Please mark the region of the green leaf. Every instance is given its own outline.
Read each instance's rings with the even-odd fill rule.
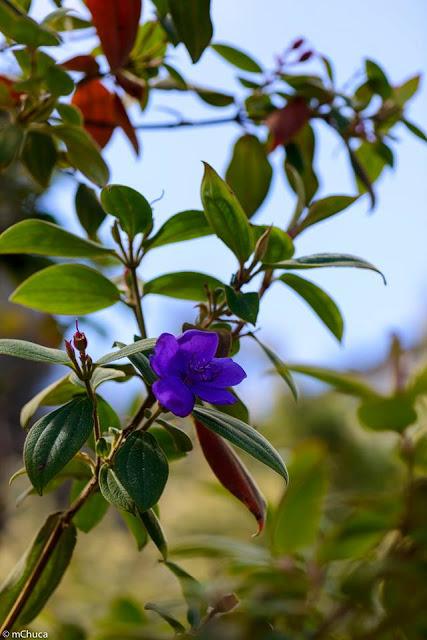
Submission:
[[[254,334],[250,334],[253,339],[257,342],[271,362],[275,368],[276,371],[289,387],[295,400],[299,399],[298,398],[298,391],[294,382],[291,374],[288,367],[285,364],[273,351],[259,340]]]
[[[120,292],[114,284],[99,272],[84,265],[64,264],[58,264],[46,268],[35,273],[22,283],[10,296],[11,301],[33,309],[48,313],[72,315],[84,315],[111,306],[120,300]]]
[[[168,432],[172,439],[178,452],[187,453],[193,449],[193,445],[191,439],[187,434],[187,433],[175,425],[159,417],[155,422],[159,424]]]
[[[44,82],[52,95],[57,96],[66,96],[73,92],[75,87],[74,82],[70,75],[58,65],[52,65],[47,70],[44,76]]]
[[[307,442],[296,449],[289,467],[289,471],[292,481],[281,501],[274,516],[272,539],[272,546],[275,554],[290,554],[313,545],[319,534],[319,526],[328,482],[327,453],[324,447],[315,442]]]
[[[284,274],[278,278],[283,283],[290,287],[304,299],[324,323],[335,337],[340,341],[342,340],[344,327],[343,319],[340,311],[333,299],[324,291],[312,282],[302,278],[293,274]]]
[[[213,232],[202,211],[192,210],[188,210],[176,214],[166,221],[154,236],[146,241],[146,245],[149,249],[153,248],[206,236],[211,235]]]
[[[81,111],[78,108],[71,104],[65,103],[58,103],[55,108],[65,124],[69,124],[73,125],[82,126],[83,124],[83,119]]]
[[[2,0],[0,3],[0,21],[2,33],[9,38],[21,44],[25,44],[35,48],[43,46],[56,46],[60,44],[60,39],[53,31],[40,25],[17,7],[14,3],[9,0]]]
[[[49,516],[47,520],[36,536],[27,551],[0,587],[0,622],[5,620],[13,605],[38,564],[44,548],[55,531],[58,531],[58,539],[53,552],[50,557],[20,614],[15,624],[15,628],[28,624],[39,614],[60,582],[69,564],[76,542],[76,527],[72,524],[62,529],[61,524],[61,514],[57,513]]]
[[[307,228],[340,212],[347,208],[357,200],[359,196],[335,195],[337,196],[330,196],[320,200],[314,201],[309,207],[307,215],[298,226],[300,231]]]
[[[336,372],[336,371],[320,367],[306,365],[290,364],[287,366],[291,371],[312,377],[333,386],[336,390],[349,395],[364,398],[369,398],[376,395],[374,391],[359,378],[351,374]]]
[[[144,284],[143,289],[144,295],[155,294],[181,299],[198,301],[206,299],[206,288],[213,290],[224,285],[219,280],[210,275],[194,272],[176,272],[162,275]]]
[[[50,222],[37,219],[26,219],[6,229],[0,236],[0,254],[31,254],[49,256],[74,257],[90,258],[106,254],[114,254],[113,250],[91,241],[79,237]]]
[[[144,605],[145,610],[152,611],[159,615],[163,620],[169,624],[176,634],[185,634],[186,629],[164,606],[149,602]]]
[[[254,240],[252,231],[244,210],[231,189],[209,165],[204,162],[205,170],[201,188],[201,196],[206,217],[215,234],[231,249],[242,264],[249,257],[254,248]]]
[[[418,90],[421,78],[421,75],[415,75],[402,84],[396,87],[393,87],[393,100],[402,108],[414,95]]]
[[[391,430],[392,431],[403,432],[405,428],[417,421],[417,414],[414,407],[414,399],[409,396],[402,393],[389,397],[385,397],[379,396],[365,399],[358,409],[358,418],[364,426],[372,430],[377,431]]]
[[[109,507],[109,504],[99,492],[94,492],[89,497],[73,518],[73,522],[78,529],[86,533],[90,531],[101,522]],[[75,480],[71,486],[70,501],[72,502],[77,498],[86,485],[88,481]]]
[[[238,317],[254,325],[256,324],[259,308],[259,296],[257,292],[241,293],[226,285],[224,288],[229,309]]]
[[[225,60],[241,70],[253,73],[262,73],[263,71],[259,64],[247,54],[240,50],[228,45],[218,43],[210,46]]]
[[[37,491],[41,495],[46,484],[56,476],[75,455],[85,443],[92,431],[93,420],[92,416],[93,406],[89,398],[85,397],[79,397],[71,401],[62,407],[44,416],[32,427],[27,436],[24,447],[24,456],[25,466],[30,480]]]
[[[257,431],[240,420],[224,414],[214,409],[203,407],[196,407],[193,411],[193,415],[205,426],[213,431],[275,471],[280,475],[288,482],[288,474],[284,463],[281,457],[268,441]]]
[[[49,185],[51,177],[57,161],[57,152],[56,147],[51,136],[35,131],[29,131],[26,136],[21,159],[30,174],[38,184],[45,188]]]
[[[356,151],[352,152],[351,159],[355,173],[357,186],[360,193],[370,193],[373,207],[375,203],[375,197],[372,189],[372,185],[381,175],[383,170],[387,163],[385,159],[378,152],[375,144],[367,142],[362,142]]]
[[[77,216],[81,225],[86,232],[89,238],[93,240],[97,240],[97,233],[106,216],[104,211],[94,190],[82,183],[79,183],[75,196],[75,205]]]
[[[213,29],[210,17],[210,0],[169,0],[169,8],[178,35],[180,39],[186,47],[192,59],[193,63],[197,62],[210,42],[213,34]]]
[[[166,538],[159,519],[153,509],[150,509],[140,514],[143,523],[149,536],[166,561],[168,551]]]
[[[138,551],[140,551],[147,545],[148,541],[148,536],[147,531],[144,525],[141,520],[140,515],[136,516],[126,511],[120,511],[120,515],[134,538],[137,546]]]
[[[289,226],[289,230],[294,230],[306,206],[306,196],[304,183],[301,176],[292,164],[285,161],[285,171],[291,185],[297,196],[297,201],[295,207]]]
[[[0,126],[0,170],[6,168],[19,156],[24,139],[24,131],[20,125],[7,123]]]
[[[315,148],[315,138],[313,130],[311,126],[307,124],[303,129],[294,136],[293,141],[285,146],[286,156],[284,166],[286,176],[291,187],[298,195],[300,192],[299,182],[296,182],[294,172],[290,171],[290,165],[298,173],[304,186],[305,198],[305,203],[308,204],[316,193],[319,183],[318,179],[313,167]]]
[[[103,356],[97,360],[96,365],[104,365],[125,358],[129,357],[131,355],[139,353],[145,353],[151,351],[155,346],[157,339],[142,339],[134,342],[121,348],[116,351],[108,353]]]
[[[147,432],[136,432],[131,434],[117,452],[114,462],[114,470],[118,479],[134,501],[138,509],[143,512],[147,510],[157,503],[162,494],[168,478],[168,462],[163,452],[152,435]]]
[[[291,270],[299,270],[329,267],[350,267],[371,270],[377,272],[382,278],[386,285],[386,281],[383,274],[372,264],[361,258],[347,254],[335,254],[322,253],[298,258],[292,260],[282,261],[270,266],[278,269]]]
[[[393,90],[384,72],[378,64],[371,60],[367,59],[365,62],[365,66],[369,84],[376,93],[385,99],[389,98],[392,94]]]
[[[138,353],[133,355],[128,356],[129,360],[133,365],[139,372],[146,383],[150,385],[154,383],[157,377],[151,367],[149,359],[144,353]]]
[[[193,628],[198,627],[201,621],[203,615],[208,608],[208,604],[202,584],[198,582],[195,578],[175,563],[169,561],[165,561],[165,565],[176,577],[179,581],[185,599],[188,606],[187,615],[187,619]]]
[[[237,140],[234,146],[231,160],[226,173],[226,180],[236,195],[244,210],[249,218],[255,213],[264,201],[268,193],[270,187],[272,176],[272,168],[268,159],[265,146],[261,143],[257,137],[249,134],[245,134]]]
[[[40,406],[55,406],[64,404],[69,401],[75,396],[86,392],[85,388],[72,383],[70,379],[72,375],[67,374],[44,388],[22,407],[20,415],[20,423],[23,428],[27,427],[29,422]]]
[[[268,238],[267,248],[261,261],[268,264],[278,262],[292,257],[294,253],[294,244],[289,234],[278,227],[273,226],[269,227],[266,225],[252,225],[254,235],[256,242],[268,229],[270,230]]]
[[[132,240],[139,233],[147,234],[151,229],[153,224],[152,215],[152,210],[151,206],[144,196],[137,191],[129,187],[113,184],[104,188],[101,193],[101,200],[104,210],[118,219],[122,228]]]
[[[78,126],[64,125],[58,125],[50,128],[53,134],[66,144],[67,154],[70,163],[80,171],[91,181],[99,186],[103,186],[108,182],[109,176],[109,170],[98,149],[92,138],[87,134],[85,130]]]
[[[0,355],[4,355],[8,356],[17,357],[22,359],[29,360],[51,364],[59,364],[71,366],[71,363],[66,353],[60,350],[47,347],[23,340],[7,339],[0,339]]]
[[[425,142],[427,142],[427,134],[423,131],[417,126],[413,123],[410,122],[406,119],[402,119],[401,121],[407,128],[411,133],[420,139]]]
[[[206,103],[212,106],[219,107],[226,107],[234,103],[234,96],[227,94],[221,92],[199,87],[194,87],[194,90],[198,97]]]
[[[137,510],[134,502],[119,480],[113,468],[106,464],[103,464],[99,473],[99,484],[101,492],[106,501],[123,511],[135,515]]]

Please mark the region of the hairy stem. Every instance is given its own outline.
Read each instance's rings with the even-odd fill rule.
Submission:
[[[143,312],[142,308],[141,295],[137,276],[136,267],[135,265],[131,265],[129,269],[131,277],[131,283],[133,308],[138,326],[139,332],[141,338],[146,338],[147,334]]]

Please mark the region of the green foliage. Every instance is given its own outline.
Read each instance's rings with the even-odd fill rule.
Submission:
[[[41,575],[15,624],[21,626],[26,624],[35,618],[42,609],[58,585],[69,564],[76,542],[76,530],[73,524],[63,527],[61,525],[61,514],[52,514],[48,518],[20,562],[0,587],[0,621],[5,621],[10,610],[28,579],[32,574],[41,557],[43,549],[51,537],[57,532],[57,539],[55,548],[48,562],[42,569]]]
[[[201,196],[207,220],[217,236],[232,250],[241,263],[250,256],[254,248],[254,240],[252,231],[246,216],[237,198],[228,186],[210,166],[205,163],[205,170],[201,188]]]
[[[47,221],[32,219],[26,219],[5,230],[0,236],[0,254],[34,254],[48,256],[75,257],[91,258],[113,253],[113,251],[102,245],[79,237],[66,231],[60,227]]]
[[[90,435],[92,428],[92,420],[93,406],[91,401],[86,396],[75,399],[58,409],[41,418],[29,431],[24,448],[24,457],[25,465],[29,478],[40,495],[44,488],[66,465],[82,447]]]
[[[153,436],[149,433],[133,433],[126,440],[117,453],[114,463],[114,471],[118,479],[135,503],[138,510],[143,512],[154,506],[158,501],[166,484],[168,476],[168,465],[166,457]]]
[[[204,408],[199,407],[194,409],[193,414],[204,426],[228,440],[233,444],[271,468],[284,478],[287,483],[288,480],[288,474],[282,458],[280,456],[263,436],[250,426],[232,416],[228,416],[214,409]]]
[[[10,297],[10,301],[44,312],[60,314],[84,315],[115,304],[120,298],[119,290],[113,283],[97,271],[84,265],[62,264],[48,267],[32,275],[15,290]]]
[[[337,339],[341,341],[343,335],[344,325],[342,316],[335,302],[319,287],[311,282],[293,274],[284,274],[279,277],[279,280],[291,288],[305,300]]]
[[[150,205],[142,195],[132,188],[120,185],[109,185],[102,190],[101,195],[101,200],[104,210],[118,218],[122,229],[127,233],[130,238],[134,238],[139,233],[146,233],[150,231],[152,226],[152,210]]]
[[[268,159],[265,146],[253,135],[246,134],[237,140],[234,146],[231,160],[226,173],[226,180],[235,193],[245,212],[250,219],[262,204],[267,196],[271,183],[273,172],[272,168]]]
[[[210,0],[168,0],[168,4],[179,39],[184,43],[191,57],[193,62],[197,62],[206,48],[209,44],[212,37],[213,29],[210,17]]]
[[[153,294],[157,294],[180,299],[197,301],[205,299],[209,289],[213,290],[223,285],[218,279],[206,274],[191,272],[178,272],[176,273],[165,274],[145,283],[143,289],[144,295]]]

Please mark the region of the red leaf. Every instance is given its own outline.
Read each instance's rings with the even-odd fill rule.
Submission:
[[[115,95],[110,92],[99,80],[95,79],[83,83],[78,86],[71,102],[80,109],[83,115],[85,127],[88,132],[100,146],[102,148],[107,144],[116,126],[116,114]]]
[[[130,141],[138,155],[139,149],[139,145],[134,128],[129,119],[123,103],[118,95],[109,91],[98,79],[93,79],[82,83],[77,88],[72,100],[72,103],[80,109],[83,115],[85,128],[102,149],[108,143],[114,130],[117,126],[121,127]]]
[[[15,105],[20,99],[22,95],[25,95],[25,92],[21,92],[14,89],[15,80],[4,75],[0,74],[0,83],[6,87],[7,93],[7,101],[9,105],[13,104]]]
[[[115,98],[115,103],[116,121],[117,125],[121,127],[125,133],[132,145],[137,155],[139,154],[139,143],[135,131],[134,127],[130,121],[125,108],[120,98],[117,94],[114,94]]]
[[[103,50],[112,70],[116,70],[124,65],[134,44],[138,28],[141,11],[141,0],[86,0],[86,3],[92,15],[93,22],[99,36]]]
[[[98,75],[100,69],[98,64],[93,56],[89,55],[79,55],[66,60],[60,65],[68,70],[82,72],[89,76],[94,76]]]
[[[304,126],[310,118],[311,112],[309,107],[303,98],[298,97],[288,103],[284,108],[277,110],[270,114],[266,120],[266,124],[270,130],[272,138],[269,151],[273,151],[277,146],[289,143],[292,139]]]
[[[258,534],[263,530],[266,516],[266,503],[257,486],[246,468],[228,444],[218,435],[212,432],[195,419],[195,424],[198,437],[204,455],[212,471],[222,485],[233,495],[244,504],[258,521]]]

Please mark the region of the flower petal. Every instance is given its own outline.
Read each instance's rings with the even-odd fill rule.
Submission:
[[[152,387],[153,393],[160,404],[174,414],[180,417],[185,417],[189,415],[194,408],[195,398],[191,390],[177,377],[166,377],[155,382]]]
[[[171,334],[167,333],[162,333],[158,339],[153,354],[150,359],[150,364],[157,375],[162,376],[171,376],[175,375],[183,369],[180,366],[179,347],[177,339]]]
[[[237,385],[247,376],[242,367],[230,358],[214,358],[210,365],[210,370],[213,374],[211,382],[212,386],[219,387],[227,387]]]
[[[200,382],[191,386],[193,393],[205,401],[214,404],[224,405],[227,404],[233,404],[237,402],[237,398],[227,389],[214,387],[209,383]]]
[[[214,332],[201,331],[197,330],[189,330],[184,332],[182,336],[177,339],[181,353],[182,352],[187,356],[194,357],[206,360],[210,360],[214,357],[217,350],[219,339],[218,335]]]

